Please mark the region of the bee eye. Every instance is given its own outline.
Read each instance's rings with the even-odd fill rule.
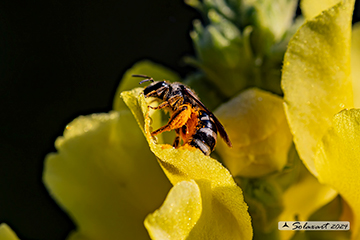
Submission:
[[[160,81],[162,82],[155,82],[151,84],[144,89],[144,94],[145,96],[154,91],[158,91],[156,90],[163,88],[168,88],[168,84],[164,81]]]

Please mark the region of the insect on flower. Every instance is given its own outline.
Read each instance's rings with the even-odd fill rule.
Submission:
[[[154,81],[154,79],[145,75],[131,75],[134,77],[146,78],[139,83],[141,84],[149,81],[152,83],[146,87],[143,92],[146,98],[153,97],[162,101],[161,104],[156,107],[148,106],[155,110],[164,108],[169,110],[171,116],[167,124],[152,132],[151,135],[154,136],[163,132],[168,131],[175,130],[176,136],[173,145],[176,149],[180,144],[180,140],[182,140],[184,146],[190,145],[202,151],[205,155],[209,155],[214,150],[217,139],[217,131],[230,148],[232,146],[231,142],[223,126],[210,110],[202,103],[193,91],[182,83],[170,83],[166,81]]]

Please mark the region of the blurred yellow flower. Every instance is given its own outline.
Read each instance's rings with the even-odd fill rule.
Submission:
[[[0,226],[0,239],[3,240],[19,240],[19,238],[17,236],[11,229],[7,224],[3,223],[1,223]]]
[[[292,137],[286,119],[283,107],[283,101],[281,97],[259,89],[251,88],[241,93],[229,101],[221,105],[214,113],[220,118],[233,142],[233,148],[230,150],[224,142],[219,141],[217,151],[221,157],[224,163],[229,169],[233,176],[252,177],[260,177],[273,172],[281,171],[287,162],[287,157],[290,146],[292,142]]]
[[[50,154],[46,157],[44,171],[44,182],[51,195],[72,218],[77,226],[76,231],[70,235],[68,239],[150,239],[143,223],[145,217],[161,205],[171,187],[170,183],[158,164],[133,116],[126,106],[122,109],[119,103],[119,110],[105,113],[79,117],[67,126],[63,137],[59,137],[55,144],[58,152]],[[145,61],[137,65],[140,68],[162,70],[156,65],[152,65]]]

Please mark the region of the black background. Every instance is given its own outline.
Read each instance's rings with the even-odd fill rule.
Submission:
[[[105,1],[65,1],[55,0],[21,1],[2,0],[0,4],[0,94],[1,111],[0,136],[0,222],[6,222],[18,235],[21,239],[64,239],[73,226],[70,219],[60,209],[50,197],[42,184],[43,161],[46,154],[55,151],[54,142],[57,136],[61,135],[66,124],[78,116],[99,112],[108,112],[111,108],[114,94],[123,73],[139,60],[149,59],[166,66],[184,76],[193,69],[184,65],[181,60],[184,55],[194,55],[189,33],[192,28],[192,20],[200,17],[197,11],[186,5],[180,0],[132,1],[109,0]],[[360,15],[357,11],[355,19],[359,19]]]
[[[70,220],[49,196],[42,183],[43,160],[46,154],[55,151],[54,142],[57,136],[61,135],[66,124],[78,116],[99,112],[107,112],[111,109],[115,91],[124,72],[139,60],[149,59],[162,64],[184,75],[191,69],[180,62],[184,55],[193,53],[189,32],[192,28],[192,20],[199,17],[197,11],[179,1],[160,0],[154,1],[124,1],[118,0],[96,1],[63,1],[57,0],[23,1],[0,1],[0,100],[1,104],[0,151],[0,222],[6,222],[18,235],[21,239],[64,239],[73,226]]]

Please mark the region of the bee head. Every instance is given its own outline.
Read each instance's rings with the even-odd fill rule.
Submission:
[[[169,84],[164,81],[155,81],[157,82],[153,82],[148,86],[144,89],[144,95],[147,97],[156,97],[162,99],[163,99],[165,93],[168,92],[170,86],[169,85]]]
[[[151,84],[147,86],[144,90],[144,93],[145,97],[154,97],[159,98],[163,100],[164,98],[167,94],[169,92],[170,86],[166,81],[154,81],[154,79],[153,78],[146,75],[131,75],[134,77],[139,77],[146,78],[139,83],[140,84],[151,81]]]

